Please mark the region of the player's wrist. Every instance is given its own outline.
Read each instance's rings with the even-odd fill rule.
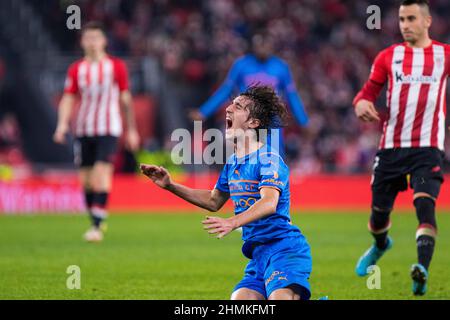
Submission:
[[[242,226],[241,225],[239,221],[239,217],[240,216],[236,215],[235,216],[228,218],[228,220],[231,224],[231,226],[233,230],[238,228]]]
[[[169,181],[163,188],[168,191],[173,192],[175,191],[175,184],[171,181]]]
[[[57,125],[56,132],[60,133],[64,133],[63,134],[67,132],[68,130],[68,125],[64,123],[62,123]]]

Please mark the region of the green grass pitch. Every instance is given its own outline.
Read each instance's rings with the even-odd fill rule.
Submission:
[[[87,217],[78,215],[10,216],[0,216],[0,299],[228,299],[234,286],[241,278],[247,260],[241,254],[241,233],[235,232],[220,241],[204,232],[200,222],[204,214],[161,213],[148,215],[112,215],[109,219],[109,229],[102,244],[89,244],[82,241],[81,236],[87,226]],[[450,299],[450,213],[438,213],[439,234],[435,253],[430,270],[428,293],[422,298],[414,298],[411,293],[410,265],[416,261],[415,235],[416,219],[412,212],[393,214],[391,234],[394,240],[394,248],[380,261],[381,275],[381,289],[367,289],[366,279],[357,277],[354,272],[355,263],[371,242],[367,229],[368,214],[342,213],[293,213],[293,222],[300,227],[311,245],[313,258],[313,271],[311,275],[312,299],[327,295],[331,299]],[[68,265],[78,265],[81,269],[81,290],[70,290],[66,288],[67,270]]]

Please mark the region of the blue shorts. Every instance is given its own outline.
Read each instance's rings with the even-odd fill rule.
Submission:
[[[260,293],[267,299],[273,291],[284,288],[289,287],[295,290],[300,296],[302,300],[308,300],[311,296],[309,283],[308,279],[312,270],[312,260],[309,245],[304,236],[300,234],[299,236],[285,238],[266,244],[259,245],[254,249],[252,258],[246,267],[244,277],[236,286],[233,291],[242,288],[246,288],[254,290]]]

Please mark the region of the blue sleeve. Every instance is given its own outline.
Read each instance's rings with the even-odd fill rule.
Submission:
[[[289,104],[291,110],[297,123],[302,126],[306,126],[309,120],[307,115],[302,101],[298,93],[290,71],[288,66],[285,64],[284,79],[284,89],[285,97]]]
[[[226,163],[222,170],[215,186],[215,189],[217,189],[222,192],[229,193],[228,176],[228,166]]]
[[[269,187],[274,188],[282,192],[288,184],[289,178],[289,170],[287,166],[278,154],[274,153],[267,153],[261,156],[260,163],[260,182],[258,186],[259,189],[263,187]]]
[[[241,67],[240,59],[239,61],[235,62],[228,73],[227,77],[223,83],[216,91],[206,102],[202,104],[199,111],[206,119],[213,114],[222,106],[225,101],[230,98],[234,88],[236,87]]]

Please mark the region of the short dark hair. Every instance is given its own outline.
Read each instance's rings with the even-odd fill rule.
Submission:
[[[97,30],[101,31],[105,36],[106,34],[105,29],[102,23],[97,21],[89,21],[91,22],[87,22],[82,28],[81,33],[82,34],[89,30]]]
[[[429,9],[429,0],[402,0],[401,3],[402,6],[407,6],[416,4],[423,7],[428,7]]]
[[[287,118],[287,109],[284,103],[276,93],[274,89],[269,86],[256,84],[249,87],[239,95],[247,97],[252,101],[252,103],[249,108],[249,118],[257,119],[261,122],[257,129],[266,129],[279,128],[285,126]]]

